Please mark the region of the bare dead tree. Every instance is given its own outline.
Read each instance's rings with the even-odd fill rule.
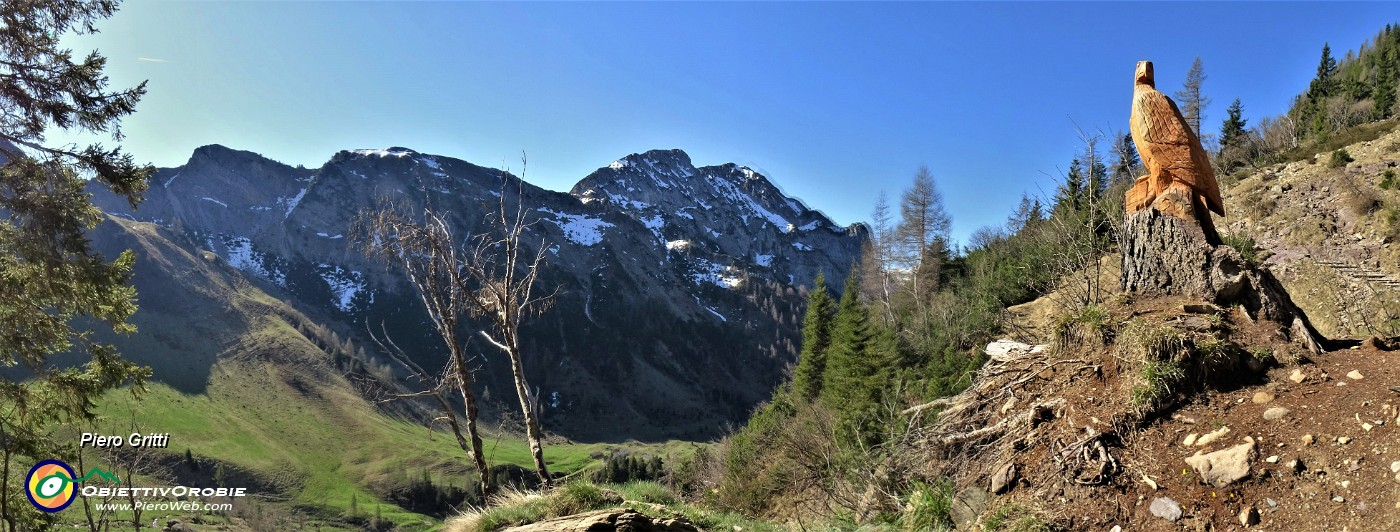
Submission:
[[[491,229],[474,237],[475,245],[466,270],[475,290],[470,293],[470,312],[474,317],[485,318],[491,325],[490,330],[478,331],[481,337],[507,355],[510,361],[513,379],[526,427],[526,434],[534,464],[543,486],[550,487],[552,483],[542,452],[542,433],[536,401],[525,378],[520,339],[520,326],[524,318],[542,313],[552,305],[555,294],[537,295],[535,288],[547,248],[542,239],[532,254],[522,245],[525,230],[533,223],[527,221],[522,204],[523,178],[516,181],[515,209],[508,208],[507,192],[504,182],[496,210],[488,215]]]
[[[460,420],[446,395],[456,384],[455,362],[450,360],[436,375],[428,372],[410,358],[405,351],[394,342],[387,331],[387,327],[381,322],[381,333],[377,334],[365,324],[371,338],[390,359],[404,367],[417,380],[427,388],[418,392],[394,393],[389,395],[389,400],[429,397],[433,398],[440,408],[443,415],[433,420],[435,422],[444,422],[452,432],[459,446],[470,456],[482,454],[472,447],[469,438],[463,434]],[[482,473],[483,480],[488,476]]]
[[[420,218],[411,216],[406,206],[386,201],[377,208],[363,211],[357,216],[353,233],[358,247],[368,256],[381,259],[402,269],[416,289],[434,327],[449,351],[448,366],[437,385],[432,386],[461,446],[475,465],[479,475],[479,488],[484,497],[493,493],[477,422],[479,407],[472,385],[474,381],[466,349],[466,339],[461,337],[461,320],[474,304],[468,285],[470,260],[460,252],[445,218],[427,207]],[[447,388],[457,388],[464,402],[466,437],[462,437],[455,413],[442,395]],[[402,350],[389,350],[390,355],[402,354]],[[401,362],[410,362],[406,356],[396,357]],[[420,367],[417,374],[427,377]]]

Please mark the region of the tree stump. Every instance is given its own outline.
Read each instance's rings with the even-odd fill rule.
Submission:
[[[1223,306],[1241,305],[1251,319],[1277,324],[1281,334],[1315,354],[1321,354],[1324,340],[1311,325],[1303,311],[1294,304],[1285,289],[1268,270],[1248,264],[1234,248],[1214,244],[1201,223],[1165,214],[1153,207],[1127,214],[1120,240],[1122,254],[1120,286],[1124,292],[1148,295],[1179,295],[1199,298]]]

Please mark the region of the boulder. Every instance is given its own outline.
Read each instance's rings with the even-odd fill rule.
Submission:
[[[950,513],[954,523],[959,529],[971,529],[975,527],[978,519],[987,508],[990,497],[987,491],[979,487],[970,487],[959,492],[954,498],[950,509]]]

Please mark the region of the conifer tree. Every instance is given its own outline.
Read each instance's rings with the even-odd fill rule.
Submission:
[[[1324,43],[1315,78],[1310,86],[1309,97],[1313,100],[1320,100],[1324,99],[1332,94],[1335,84],[1334,76],[1337,70],[1337,61],[1332,57],[1329,43]]]
[[[1113,154],[1115,158],[1112,176],[1112,183],[1130,182],[1136,179],[1141,162],[1131,135],[1120,133],[1114,136],[1116,140],[1113,145]]]
[[[150,371],[123,360],[112,346],[95,341],[84,329],[99,323],[120,334],[136,330],[127,320],[136,309],[134,289],[128,284],[135,258],[129,250],[110,261],[91,248],[87,233],[105,218],[89,200],[88,185],[105,187],[134,206],[140,201],[153,167],[136,163],[118,148],[45,143],[53,130],[108,136],[121,141],[120,119],[132,113],[145,91],[144,83],[122,90],[109,90],[104,57],[94,52],[77,60],[59,42],[66,34],[96,32],[95,25],[115,13],[117,1],[37,0],[0,3],[0,142],[0,283],[0,484],[0,530],[43,530],[52,516],[35,511],[21,494],[24,469],[16,469],[15,458],[63,457],[64,447],[51,435],[54,427],[76,426],[93,418],[94,400],[108,389],[127,383],[141,383]],[[65,352],[83,355],[80,364],[54,365],[50,357]]]
[[[1204,110],[1210,103],[1210,99],[1203,96],[1201,92],[1203,82],[1206,78],[1203,69],[1201,57],[1197,56],[1189,70],[1185,79],[1182,90],[1175,94],[1176,100],[1180,105],[1183,117],[1196,135],[1200,138],[1201,130],[1201,124],[1205,117]]]
[[[830,345],[832,329],[834,303],[826,289],[824,275],[819,273],[814,282],[814,287],[808,296],[808,303],[804,321],[802,347],[794,377],[794,391],[798,396],[808,400],[814,400],[821,393],[828,349]]]
[[[878,398],[875,378],[878,362],[872,354],[871,344],[873,336],[867,310],[857,297],[858,281],[853,275],[847,281],[835,315],[833,330],[824,373],[824,386],[819,398],[837,413],[839,419],[848,424],[860,420],[869,420],[874,411]]]
[[[1221,130],[1221,148],[1222,152],[1228,148],[1236,146],[1243,142],[1247,138],[1246,125],[1246,120],[1242,118],[1242,107],[1241,100],[1236,98],[1227,110],[1227,119],[1222,123]]]
[[[1373,111],[1373,118],[1379,120],[1388,118],[1392,116],[1396,101],[1396,63],[1395,58],[1400,55],[1394,46],[1390,46],[1386,51],[1377,65],[1375,87],[1373,91],[1374,106]]]
[[[1085,191],[1087,187],[1086,178],[1083,171],[1083,165],[1077,157],[1072,162],[1063,182],[1058,188],[1054,200],[1053,210],[1056,215],[1062,216],[1080,211],[1085,201]]]

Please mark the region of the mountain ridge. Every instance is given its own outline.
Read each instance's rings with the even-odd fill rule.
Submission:
[[[458,236],[481,232],[487,210],[518,201],[532,224],[525,239],[530,249],[544,243],[548,263],[540,283],[559,293],[555,309],[526,326],[526,372],[543,403],[546,428],[575,439],[711,438],[741,419],[779,383],[786,367],[796,359],[803,294],[818,271],[837,279],[849,273],[868,234],[862,223],[844,227],[782,192],[762,174],[734,163],[696,167],[682,150],[652,150],[628,155],[583,177],[568,193],[535,186],[508,172],[406,148],[339,150],[317,169],[288,166],[247,151],[212,144],[194,150],[184,166],[158,169],[144,201],[136,210],[97,189],[93,201],[111,215],[161,225],[190,252],[206,252],[308,315],[318,316],[348,344],[371,345],[364,332],[368,324],[387,326],[425,367],[435,367],[445,356],[427,325],[414,293],[396,272],[366,258],[354,248],[350,229],[355,213],[393,197],[415,211],[430,207],[446,216]],[[495,413],[508,417],[512,398],[504,358],[479,346],[470,347],[480,361],[479,383]],[[370,353],[369,366],[387,364]]]

